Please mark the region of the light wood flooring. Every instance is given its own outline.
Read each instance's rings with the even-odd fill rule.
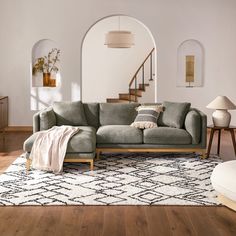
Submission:
[[[162,236],[169,235],[178,235],[182,236],[189,235],[212,236],[236,236],[236,212],[222,206],[216,207],[171,206],[69,206],[31,207],[23,206],[21,207],[0,207],[0,236],[7,236],[22,235],[33,236],[44,236],[48,235],[52,236],[87,235],[129,236],[148,235]],[[31,134],[26,132],[9,132],[6,136],[5,145],[3,143],[0,135],[0,174],[22,153],[22,142]],[[231,160],[235,158],[230,137],[228,133],[222,133],[221,156],[223,160]],[[216,153],[216,138],[215,136],[212,152]]]

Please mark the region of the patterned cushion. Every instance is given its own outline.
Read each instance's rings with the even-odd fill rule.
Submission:
[[[41,112],[40,113],[39,115],[40,119],[40,130],[47,130],[51,128],[56,125],[56,117],[54,111],[53,112],[52,107],[48,107],[50,108],[47,108]]]
[[[134,127],[142,129],[152,128],[157,127],[157,120],[160,113],[161,112],[163,111],[163,107],[161,106],[140,106],[136,109],[138,112],[138,114],[135,119],[131,126]]]

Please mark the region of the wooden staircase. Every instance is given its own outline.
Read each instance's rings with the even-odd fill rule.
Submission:
[[[148,59],[150,59],[150,69],[149,67],[150,76],[149,81],[153,81],[152,75],[153,77],[152,68],[152,55],[155,49],[156,48],[153,48],[143,62],[135,73],[130,82],[129,85],[128,93],[120,93],[118,98],[108,98],[106,99],[107,103],[123,103],[138,102],[138,98],[142,97],[143,92],[145,92],[147,87],[149,86],[149,83],[145,83],[145,64]],[[142,73],[141,76],[141,81],[138,81],[138,76],[139,72]]]
[[[119,98],[107,98],[107,103],[125,103],[134,102],[138,102],[138,97],[142,97],[142,93],[146,91],[146,87],[150,86],[148,85],[150,84],[144,84],[144,87],[143,84],[139,84],[139,88],[135,89],[130,89],[129,93],[121,93],[119,94]]]

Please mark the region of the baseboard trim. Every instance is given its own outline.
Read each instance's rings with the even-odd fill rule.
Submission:
[[[33,127],[31,126],[9,126],[5,128],[5,132],[31,132],[33,131]]]

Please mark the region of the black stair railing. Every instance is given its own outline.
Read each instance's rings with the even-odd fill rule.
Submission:
[[[142,71],[141,78],[142,76],[141,85],[143,91],[145,88],[145,64],[149,59],[150,61],[150,66],[149,70],[150,76],[149,81],[153,81],[153,77],[152,79],[153,74],[152,55],[155,49],[154,47],[147,56],[143,62],[137,70],[131,80],[129,84],[129,102],[131,102],[131,89],[134,84],[134,92],[135,90],[134,97],[134,101],[138,102],[137,101],[137,97],[138,81],[138,75],[140,71]]]

